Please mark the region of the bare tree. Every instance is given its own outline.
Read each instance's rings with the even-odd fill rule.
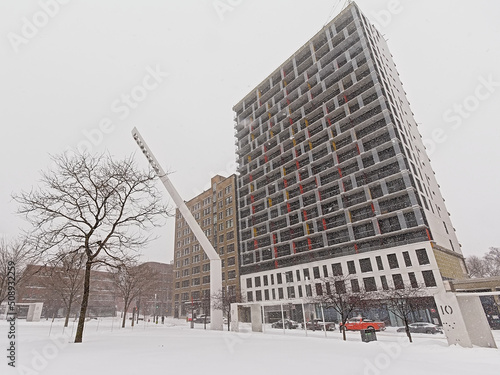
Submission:
[[[488,266],[488,276],[500,276],[500,248],[496,247],[490,247],[489,250],[484,257],[485,262]]]
[[[241,293],[237,290],[234,290],[230,293],[224,290],[220,290],[211,296],[211,302],[214,308],[223,311],[223,313],[227,318],[227,325],[228,331],[230,330],[231,316],[231,303],[238,303],[243,302],[243,298]]]
[[[487,277],[489,272],[488,268],[489,268],[487,263],[486,260],[475,255],[466,258],[466,264],[468,271],[469,276],[473,278],[480,277]]]
[[[426,307],[426,303],[423,298],[427,296],[425,292],[425,287],[420,285],[413,287],[405,283],[401,288],[397,288],[393,287],[386,291],[380,293],[381,302],[386,304],[387,309],[402,320],[404,324],[406,334],[411,344],[412,340],[409,324],[411,323],[411,316],[419,310]]]
[[[147,265],[137,265],[131,262],[126,262],[112,271],[112,277],[118,294],[123,298],[124,304],[124,311],[122,323],[122,328],[125,328],[126,317],[129,307],[133,301],[146,292],[151,290],[154,286],[158,284],[160,274]]]
[[[20,287],[24,282],[32,273],[33,269],[28,267],[30,261],[36,261],[36,259],[33,255],[32,249],[26,239],[16,239],[9,241],[3,238],[0,241],[0,304],[7,299],[9,290],[9,281],[13,281],[18,294],[20,289]]]
[[[83,268],[85,264],[85,258],[83,253],[63,253],[47,266],[45,266],[42,272],[45,277],[43,279],[43,284],[48,290],[50,294],[54,295],[61,300],[66,310],[64,327],[67,327],[72,309],[73,305],[81,296],[83,292],[83,285],[84,277]]]
[[[53,258],[57,250],[64,249],[68,253],[83,254],[85,264],[83,293],[75,342],[82,343],[90,289],[91,269],[97,265],[117,266],[122,259],[132,257],[131,253],[142,248],[150,238],[144,234],[144,230],[159,225],[157,218],[166,215],[168,211],[156,186],[155,173],[151,170],[147,172],[138,169],[132,157],[117,161],[108,155],[91,156],[87,154],[77,154],[73,156],[63,155],[53,157],[55,168],[42,174],[41,188],[13,196],[20,205],[18,212],[24,215],[33,227],[31,237],[38,253],[46,258]]]
[[[356,287],[352,288],[354,284],[350,282],[354,279],[349,275],[338,275],[322,279],[321,288],[317,287],[316,290],[316,296],[311,299],[313,303],[321,303],[324,308],[333,308],[340,316],[339,328],[342,332],[344,342],[346,339],[346,333],[345,324],[354,311],[367,307],[369,299],[369,294]]]

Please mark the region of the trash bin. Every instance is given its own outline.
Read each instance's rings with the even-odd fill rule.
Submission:
[[[365,342],[377,341],[375,329],[371,328],[363,330],[360,331],[362,341]]]

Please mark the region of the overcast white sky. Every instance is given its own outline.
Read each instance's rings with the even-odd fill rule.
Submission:
[[[164,167],[176,172],[170,177],[186,201],[206,188],[211,176],[216,173],[228,175],[235,170],[233,118],[232,106],[243,97],[324,26],[337,0],[156,0],[66,0],[0,1],[0,121],[2,128],[0,155],[0,234],[14,237],[25,222],[15,214],[16,206],[11,197],[11,193],[37,185],[40,170],[49,167],[49,155],[82,145],[89,133],[95,144],[91,149],[96,152],[107,150],[118,157],[138,151],[129,131],[136,125]],[[500,134],[497,110],[500,97],[500,3],[493,1],[433,0],[358,0],[358,4],[366,15],[379,25],[388,42],[421,132],[431,152],[432,163],[465,256],[485,253],[490,246],[500,246],[499,177]],[[145,249],[145,259],[168,262],[173,258],[173,220],[158,232],[161,237]],[[143,155],[136,154],[140,164],[146,166]]]

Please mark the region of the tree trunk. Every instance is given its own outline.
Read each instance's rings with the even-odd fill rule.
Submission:
[[[77,330],[75,338],[75,343],[81,343],[83,339],[83,334],[88,303],[90,291],[90,275],[92,263],[88,260],[85,267],[84,284],[82,300],[81,305],[80,314],[78,322]]]
[[[228,319],[227,328],[228,326],[228,331],[230,331],[231,317],[231,310],[229,309],[227,313]]]
[[[341,328],[343,336],[343,341],[346,341],[346,330],[345,326],[347,319],[346,317],[345,321],[342,317],[342,324]]]
[[[412,338],[408,323],[405,319],[405,329],[408,339],[409,337],[409,342],[412,343]]]
[[[68,327],[69,320],[70,316],[71,308],[73,300],[73,295],[70,295],[69,298],[66,315],[65,320],[64,327]]]
[[[122,323],[122,328],[125,328],[126,317],[129,305],[128,298],[125,298],[124,301],[124,309]]]

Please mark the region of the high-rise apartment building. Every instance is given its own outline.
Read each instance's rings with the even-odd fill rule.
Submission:
[[[441,287],[443,279],[464,277],[465,269],[461,250],[406,96],[385,40],[353,2],[239,102],[235,105],[238,170],[238,194],[241,288],[248,301],[267,301],[300,298],[314,294],[314,280],[340,273],[353,275],[352,287],[370,291],[387,289],[389,285],[424,284],[428,287]]]
[[[188,207],[214,248],[220,255],[222,266],[222,279],[224,292],[235,295],[240,291],[239,287],[237,227],[236,192],[236,179],[234,174],[226,178],[218,175],[211,178],[211,187],[186,203]],[[172,305],[174,317],[184,317],[194,309],[199,313],[209,314],[210,308],[209,300],[211,296],[210,289],[210,262],[183,217],[177,208],[175,224],[174,271],[174,299]]]

